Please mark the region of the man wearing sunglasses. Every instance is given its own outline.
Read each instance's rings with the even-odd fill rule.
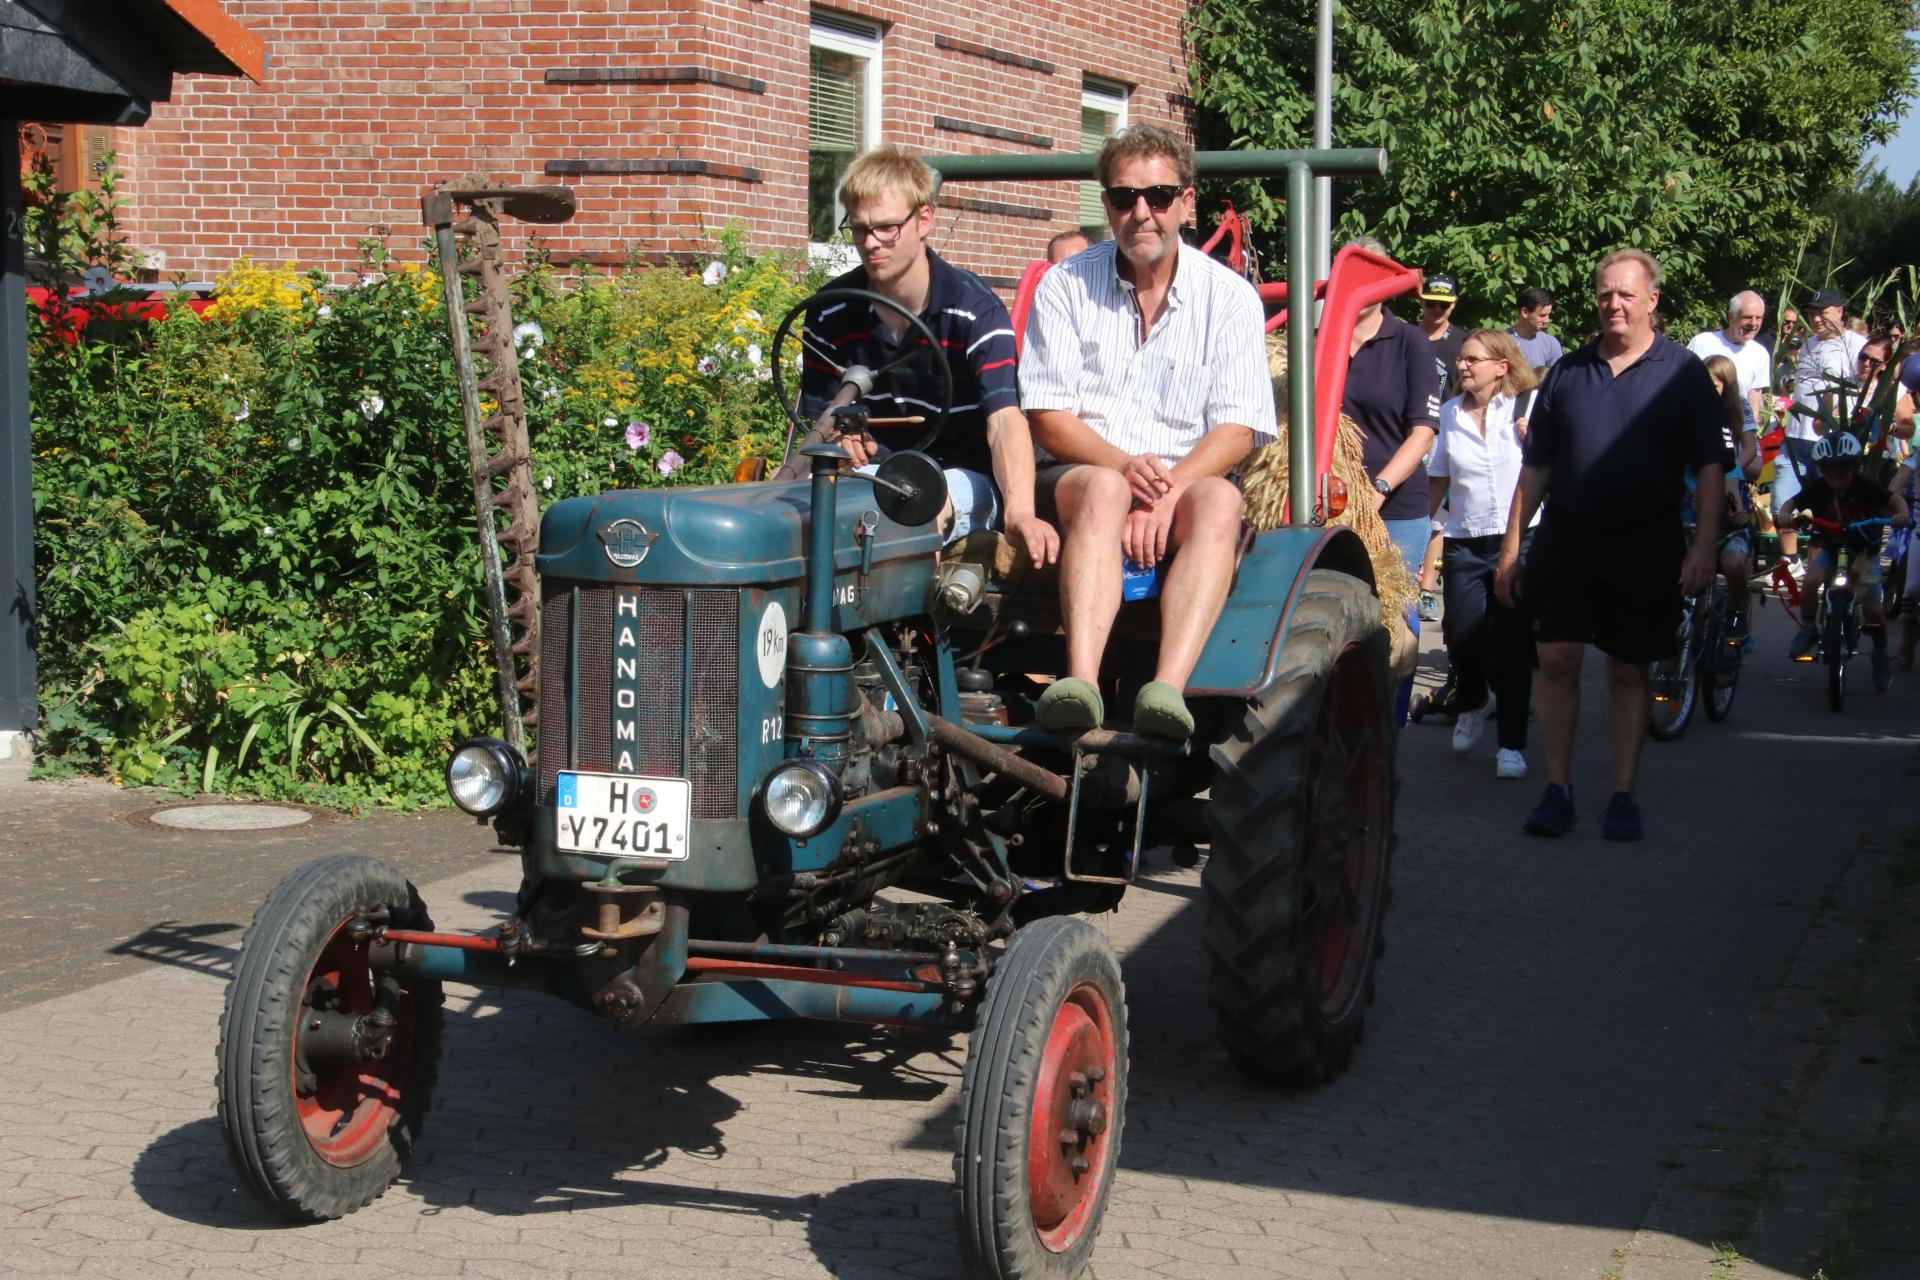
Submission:
[[[923,320],[941,344],[952,376],[952,401],[944,429],[931,449],[948,482],[947,539],[953,541],[976,529],[999,528],[1037,565],[1052,564],[1059,554],[1059,533],[1033,513],[1034,454],[1028,423],[1019,406],[1013,333],[1006,308],[977,276],[948,264],[926,244],[933,225],[934,178],[926,164],[889,144],[858,156],[848,167],[840,189],[847,231],[862,264],[830,282],[828,288],[862,288],[889,298]],[[888,448],[905,447],[924,433],[924,425],[876,429],[862,436],[841,436],[833,429],[832,409],[863,397],[876,416],[923,417],[937,410],[941,386],[930,357],[916,354],[907,344],[921,344],[902,315],[888,307],[851,303],[828,306],[806,322],[801,383],[801,409],[817,422],[808,440],[835,439],[849,450],[856,467],[871,466]],[[843,379],[842,375],[855,367],[885,371],[870,388]],[[806,463],[795,451],[780,479],[803,475]]]
[[[1183,739],[1194,731],[1183,689],[1227,598],[1241,525],[1242,493],[1229,476],[1255,446],[1274,439],[1275,419],[1259,299],[1247,281],[1181,240],[1180,229],[1192,213],[1194,172],[1191,149],[1176,135],[1154,126],[1134,125],[1108,138],[1095,163],[1113,237],[1052,269],[1037,288],[1020,370],[1021,393],[1037,441],[1050,457],[1035,482],[1038,509],[1057,514],[1063,533],[1061,588],[1069,672],[1042,695],[1036,711],[1042,726],[1062,730],[1099,726],[1106,714],[1098,683],[1102,658],[1123,594],[1123,558],[1147,569],[1168,561],[1161,592],[1161,640],[1153,679],[1138,692],[1132,719],[1136,732]]]

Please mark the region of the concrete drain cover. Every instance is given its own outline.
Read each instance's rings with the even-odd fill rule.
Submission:
[[[146,815],[148,821],[163,827],[207,831],[243,831],[292,827],[311,822],[314,816],[306,810],[271,804],[199,804],[165,808]]]

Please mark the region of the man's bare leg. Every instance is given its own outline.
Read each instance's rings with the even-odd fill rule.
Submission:
[[[1182,691],[1224,606],[1235,567],[1234,551],[1241,531],[1242,494],[1230,481],[1210,476],[1195,482],[1181,497],[1170,534],[1171,548],[1180,551],[1168,567],[1161,593],[1162,637],[1154,678]]]
[[[1585,646],[1577,643],[1551,642],[1538,645],[1539,669],[1537,684],[1537,706],[1549,783],[1570,786],[1573,743],[1579,715],[1579,681]]]
[[[1651,711],[1649,665],[1607,658],[1614,791],[1630,793],[1634,790],[1640,753],[1647,737]]]
[[[1132,499],[1128,481],[1120,471],[1088,464],[1073,468],[1061,479],[1054,493],[1063,535],[1060,576],[1063,622],[1067,637],[1068,675],[1097,684],[1101,661],[1121,599],[1121,534]]]

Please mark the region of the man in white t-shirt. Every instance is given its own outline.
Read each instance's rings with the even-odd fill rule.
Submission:
[[[1802,344],[1795,364],[1794,405],[1820,407],[1835,378],[1853,379],[1859,354],[1866,343],[1866,336],[1849,331],[1844,324],[1845,295],[1829,287],[1814,292],[1803,317],[1813,333]],[[1802,476],[1814,476],[1813,445],[1823,432],[1814,420],[1797,413],[1789,413],[1783,450],[1775,462],[1772,508],[1776,513],[1784,510],[1788,502],[1800,492]],[[1797,538],[1789,529],[1779,529],[1781,552],[1792,561],[1797,551]]]
[[[1751,411],[1755,425],[1766,423],[1763,393],[1771,387],[1771,361],[1767,350],[1756,340],[1765,320],[1765,301],[1757,292],[1746,290],[1734,295],[1729,304],[1728,321],[1724,329],[1700,332],[1688,344],[1688,350],[1703,360],[1712,355],[1724,355],[1733,362],[1738,373],[1739,392]]]

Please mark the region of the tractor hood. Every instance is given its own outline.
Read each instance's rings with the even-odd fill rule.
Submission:
[[[811,514],[810,481],[611,492],[592,497],[565,499],[553,505],[542,518],[537,566],[541,576],[577,580],[659,584],[762,584],[795,582],[805,576],[805,549]],[[872,566],[910,557],[931,557],[942,543],[936,524],[908,529],[881,514],[868,478],[851,474],[840,481],[834,560],[837,573],[860,569],[868,552],[856,533],[866,522],[873,526]]]

